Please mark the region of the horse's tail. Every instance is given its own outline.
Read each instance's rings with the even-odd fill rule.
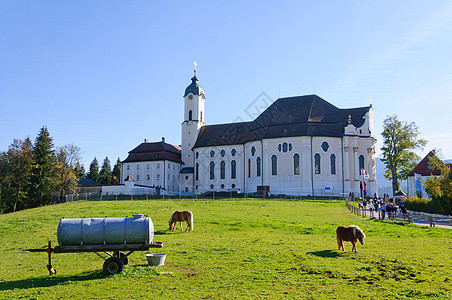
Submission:
[[[190,224],[189,223],[190,231],[194,230],[193,229],[193,213],[191,212],[189,212]]]

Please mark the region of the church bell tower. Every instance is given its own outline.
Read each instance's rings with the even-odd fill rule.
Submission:
[[[194,167],[194,155],[192,149],[196,141],[198,133],[200,128],[205,125],[204,120],[205,114],[204,116],[205,98],[204,91],[198,83],[196,64],[194,61],[195,68],[194,69],[194,75],[191,79],[191,84],[185,89],[184,98],[184,120],[181,125],[182,127],[182,141],[181,158],[184,164],[183,168],[190,168]]]

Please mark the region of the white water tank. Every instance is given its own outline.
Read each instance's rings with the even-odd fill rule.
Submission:
[[[61,219],[58,226],[57,234],[58,244],[62,246],[105,245],[118,244],[148,244],[153,240],[154,230],[153,224],[151,218],[137,213],[133,218],[89,218]]]

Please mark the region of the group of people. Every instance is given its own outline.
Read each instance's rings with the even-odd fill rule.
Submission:
[[[375,198],[373,199],[364,199],[361,204],[361,201],[359,204],[360,208],[363,209],[367,209],[372,212],[373,211],[381,211],[382,219],[386,219],[384,218],[387,212],[389,217],[392,213],[397,213],[398,208],[399,209],[401,213],[406,214],[406,210],[405,206],[402,204],[400,204],[399,207],[388,201],[386,201],[381,198]]]

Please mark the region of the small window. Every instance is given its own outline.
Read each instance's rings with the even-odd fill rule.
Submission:
[[[277,159],[276,155],[274,155],[271,157],[272,169],[272,175],[277,175]]]
[[[220,166],[220,177],[221,179],[225,179],[225,165],[226,165],[225,161],[221,161]]]
[[[236,179],[236,161],[234,160],[232,161],[231,162],[231,179]]]
[[[170,169],[171,164],[169,162],[168,165],[168,169]]]
[[[156,177],[157,180],[160,180],[160,174],[157,174]]]
[[[136,157],[136,155],[133,155],[134,160]]]
[[[214,172],[215,167],[215,163],[213,161],[211,162],[210,163],[210,180],[214,180],[215,178],[215,170]]]
[[[223,150],[222,149],[220,153],[221,157],[224,157],[225,155],[225,151]]]
[[[136,180],[139,181],[140,181],[140,175],[136,175]]]
[[[187,186],[185,189],[185,192],[188,192],[189,190],[189,188]]]
[[[289,143],[289,151],[292,151],[293,147],[291,143]]]
[[[192,110],[190,110],[189,113],[189,121],[193,120],[192,119]]]
[[[188,180],[189,178],[189,176],[185,176],[185,179]]]
[[[261,158],[259,157],[257,157],[256,162],[256,169],[257,177],[260,177],[261,175]]]
[[[221,184],[221,189],[224,189],[225,185],[223,184]]]
[[[253,156],[254,156],[256,151],[255,147],[253,146],[251,150],[252,157]]]
[[[160,163],[157,163],[157,169],[160,169]]]
[[[130,165],[127,165],[127,170],[130,170]]]
[[[136,166],[137,170],[140,170],[140,165],[139,164]]]
[[[281,152],[281,147],[282,147],[280,143],[278,146],[278,151]]]
[[[300,167],[299,169],[300,163],[300,158],[299,154],[295,154],[293,157],[294,169],[294,175],[299,175],[300,173]]]
[[[213,150],[211,150],[210,155],[212,159],[215,155],[215,151]]]
[[[149,171],[150,167],[150,164],[147,164],[147,168]]]
[[[200,180],[198,179],[199,169],[199,165],[200,164],[196,163],[195,172],[195,180]]]
[[[331,174],[334,175],[336,174],[336,158],[335,154],[331,154],[330,158],[331,168]]]
[[[364,157],[365,156],[361,155],[359,157],[359,168],[361,169],[365,169],[364,166]]]
[[[233,183],[231,187],[234,188],[237,186],[234,184]]]
[[[210,189],[214,189],[214,185],[212,183],[210,186]]]
[[[232,149],[231,154],[233,156],[237,155],[236,154],[236,150],[234,149]]]
[[[321,161],[320,157],[321,158],[319,153],[317,153],[314,155],[315,167],[315,174],[321,174]]]
[[[144,158],[147,158],[147,154],[144,154]]]
[[[282,148],[283,146],[283,151],[285,154],[288,150],[288,144],[287,143],[283,143]]]
[[[197,160],[199,156],[199,152],[196,152],[196,158]]]
[[[327,142],[323,142],[321,145],[321,149],[322,148],[324,152],[327,152],[329,148],[329,144]]]
[[[150,175],[147,175],[146,178],[147,181],[151,180],[150,179]]]
[[[196,188],[197,191],[198,189],[198,185],[197,184],[195,188]]]
[[[251,176],[251,161],[252,160],[248,159],[248,178],[252,177]]]

